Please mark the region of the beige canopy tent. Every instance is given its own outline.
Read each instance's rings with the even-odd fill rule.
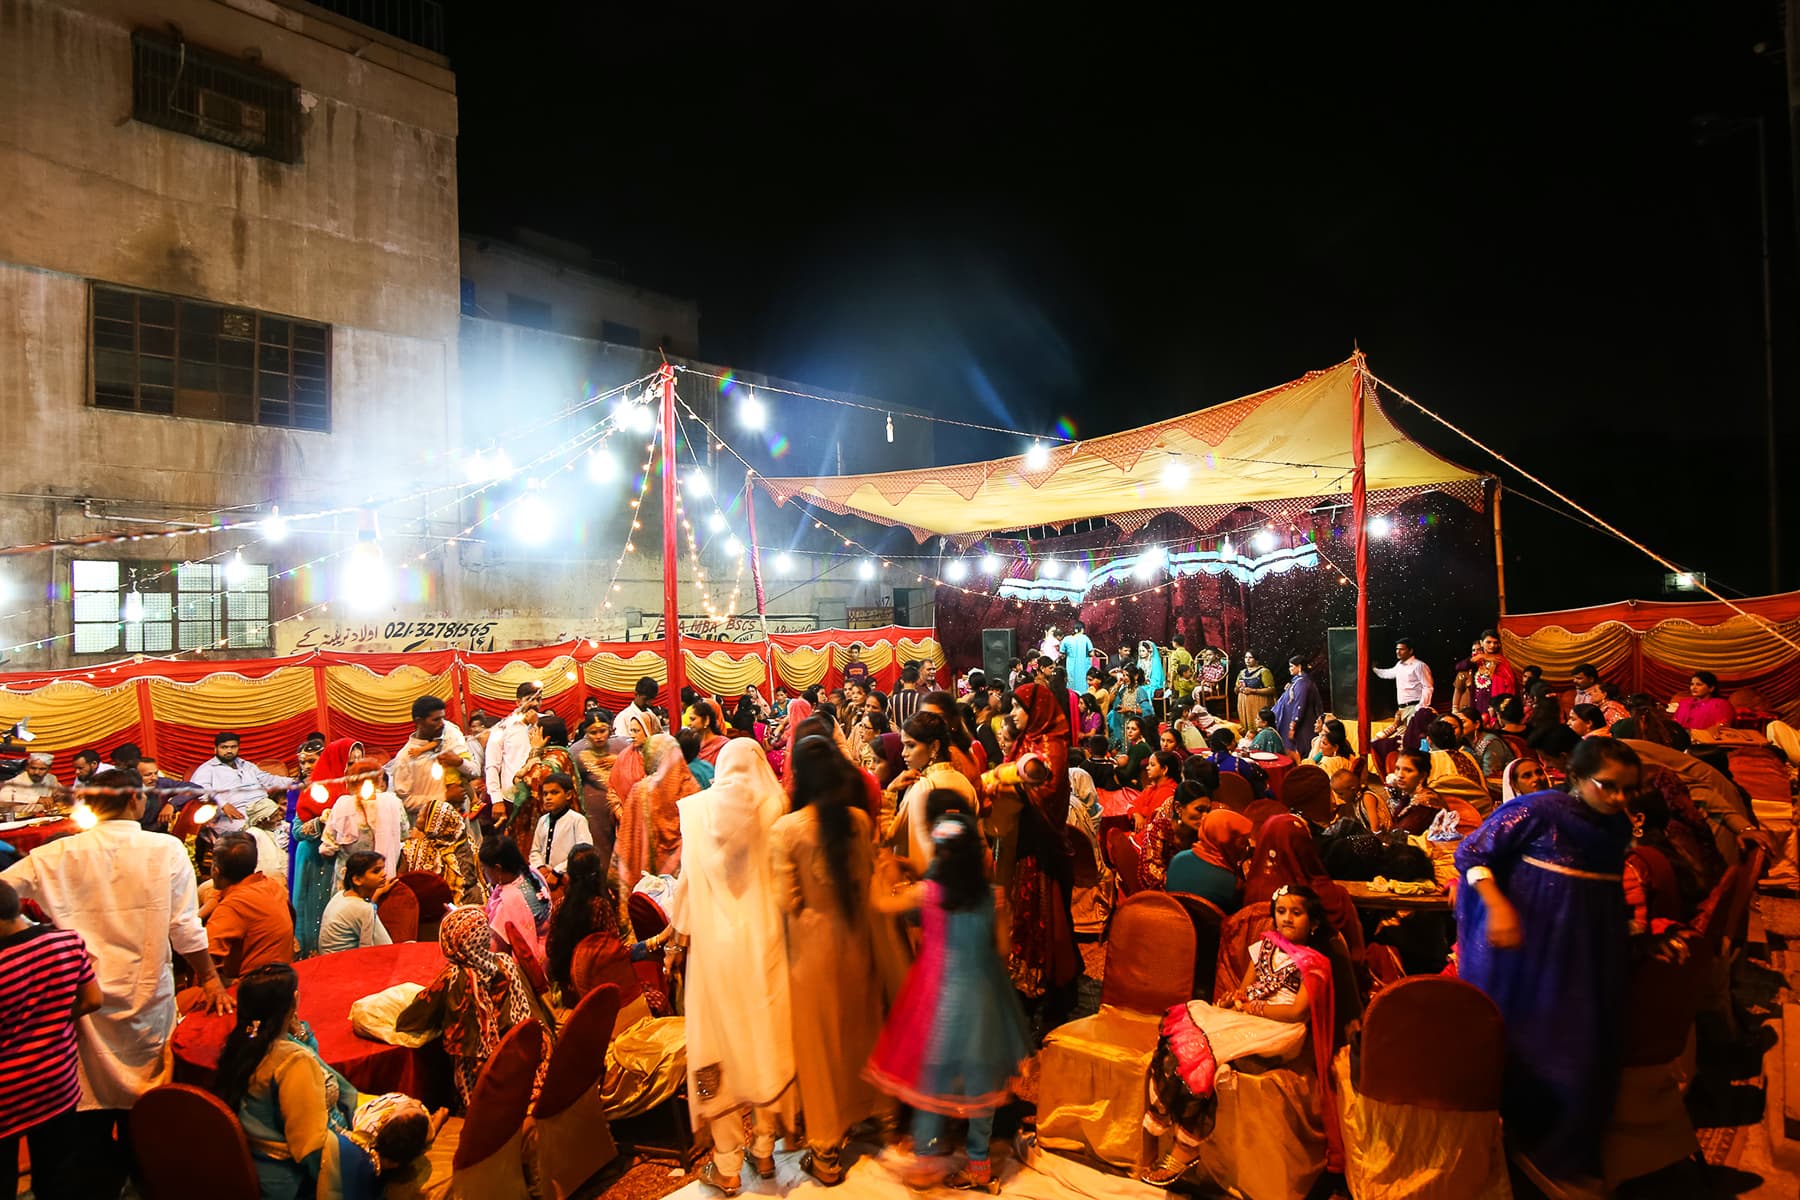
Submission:
[[[1354,412],[1364,409],[1367,501],[1379,511],[1430,489],[1445,492],[1478,509],[1483,501],[1483,479],[1412,442],[1391,422],[1379,404],[1359,405],[1368,378],[1359,356],[1281,386],[1146,426],[1068,444],[1046,446],[1041,463],[1028,466],[1024,455],[965,464],[873,474],[756,479],[781,504],[793,499],[911,530],[919,542],[937,534],[968,543],[985,534],[1104,516],[1130,534],[1164,512],[1175,512],[1202,529],[1244,504],[1287,516],[1350,496],[1355,474]]]
[[[1485,478],[1441,458],[1407,438],[1382,409],[1377,386],[1360,351],[1346,361],[1262,392],[1120,433],[1037,449],[1037,453],[958,465],[859,475],[755,479],[781,504],[792,500],[910,530],[919,542],[941,535],[966,545],[986,535],[1036,526],[1061,527],[1082,519],[1105,518],[1130,534],[1161,514],[1175,513],[1203,531],[1243,505],[1289,518],[1327,503],[1350,501],[1356,549],[1359,747],[1369,746],[1367,539],[1360,534],[1372,505],[1376,513],[1426,491],[1441,491],[1479,510],[1485,498]]]

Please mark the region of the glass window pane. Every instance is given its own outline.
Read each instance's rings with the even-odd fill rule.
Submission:
[[[177,616],[184,621],[212,621],[217,613],[216,597],[209,593],[181,592],[177,609]]]
[[[173,609],[173,598],[167,592],[143,592],[145,623],[161,622],[166,623],[171,619]]]
[[[134,348],[135,331],[132,324],[128,322],[103,319],[97,317],[94,322],[94,342],[96,349],[106,348],[131,352]]]
[[[179,648],[183,650],[200,649],[212,647],[217,639],[214,630],[214,625],[209,621],[199,622],[181,621],[179,625]]]
[[[138,319],[140,324],[170,327],[174,326],[175,302],[171,297],[138,296]]]
[[[138,349],[143,353],[170,357],[174,356],[175,338],[171,329],[148,326],[139,328],[138,334],[139,338]]]
[[[77,592],[73,595],[72,610],[75,622],[116,622],[120,615],[120,597],[116,591],[97,591],[93,592]]]
[[[290,322],[284,319],[265,317],[261,324],[260,341],[266,345],[287,346],[289,339]]]
[[[96,286],[93,290],[94,314],[96,318],[109,318],[131,322],[134,318],[134,297],[132,293]]]
[[[94,354],[95,377],[97,384],[118,384],[128,388],[135,382],[136,360],[131,350],[105,349],[97,347]]]
[[[176,575],[179,591],[213,591],[217,589],[217,581],[215,573],[215,565],[210,563],[184,563],[177,568]]]
[[[120,581],[120,565],[117,561],[77,560],[71,563],[71,580],[73,588],[78,591],[106,589],[116,591]]]
[[[141,624],[126,626],[124,630],[124,649],[129,653],[166,653],[173,650],[173,626],[166,622],[146,622]]]
[[[173,414],[175,406],[173,388],[146,386],[140,389],[139,408],[145,412],[167,415]]]
[[[229,623],[228,630],[229,644],[231,648],[265,648],[268,644],[268,626],[266,621],[234,621]]]
[[[110,652],[118,648],[120,633],[118,625],[113,623],[97,624],[78,624],[74,631],[74,653],[85,654]]]

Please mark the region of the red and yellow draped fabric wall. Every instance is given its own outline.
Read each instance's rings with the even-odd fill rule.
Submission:
[[[439,650],[408,654],[348,654],[321,652],[286,658],[194,662],[134,661],[54,674],[0,674],[0,729],[27,718],[35,750],[53,753],[57,778],[71,780],[73,753],[90,746],[106,756],[129,741],[156,758],[164,775],[185,777],[210,756],[216,732],[237,732],[244,758],[273,767],[293,764],[297,745],[311,732],[360,740],[375,754],[397,751],[412,727],[411,705],[427,694],[446,699],[452,719],[464,724],[474,710],[499,715],[511,711],[520,682],[538,682],[548,710],[574,724],[588,697],[615,711],[629,703],[639,677],[657,680],[660,702],[667,704],[668,669],[659,644],[578,642],[483,654]],[[775,636],[771,643],[730,643],[683,639],[684,671],[694,688],[730,697],[753,685],[767,693],[774,682],[796,692],[813,683],[837,684],[852,644],[861,644],[863,659],[884,688],[891,690],[904,662],[919,660],[941,669],[945,659],[930,629],[891,628]]]
[[[1629,601],[1583,609],[1502,617],[1501,634],[1508,655],[1517,665],[1538,664],[1552,684],[1565,687],[1576,664],[1592,663],[1604,678],[1627,691],[1645,691],[1660,698],[1684,695],[1692,672],[1706,669],[1719,676],[1723,695],[1745,688],[1756,691],[1771,708],[1800,720],[1800,654],[1770,630],[1800,642],[1800,592],[1739,602],[1747,617],[1720,603],[1660,603]]]

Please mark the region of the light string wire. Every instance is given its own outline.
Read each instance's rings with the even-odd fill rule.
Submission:
[[[521,466],[509,479],[565,453],[570,457],[549,474],[553,475],[571,469],[586,448],[602,444],[617,431],[616,418],[610,415],[590,426],[570,444],[559,445]],[[70,678],[84,674],[91,679],[98,670],[114,671],[117,664],[141,661],[170,662],[189,654],[200,654],[228,647],[229,635],[212,644],[155,655],[136,655],[86,668],[76,668],[58,678]],[[528,490],[513,496],[455,534],[439,539],[411,559],[421,563],[430,555],[467,536],[533,493]],[[271,581],[291,577],[354,551],[360,540],[271,575]],[[497,478],[429,512],[419,519],[427,521],[506,481]],[[286,622],[302,618],[329,607],[328,599],[257,627],[264,633]],[[75,629],[68,632],[0,649],[0,654],[38,648],[77,636]],[[396,533],[392,536],[433,539],[436,535]]]
[[[1375,376],[1366,367],[1362,369],[1367,380],[1386,388],[1395,397],[1441,425],[1591,521],[1605,531],[1639,551],[1673,573],[1683,573],[1683,568],[1641,542],[1633,538],[1524,468],[1400,390]],[[1800,651],[1800,643],[1787,635],[1766,618],[1749,611],[1696,577],[1696,588],[1711,596],[1738,615],[1750,620],[1768,634],[1796,651]]]
[[[650,430],[650,440],[646,447],[646,457],[640,478],[637,497],[630,504],[631,520],[626,532],[626,536],[612,573],[603,592],[603,610],[613,609],[612,595],[622,590],[618,579],[627,555],[635,552],[635,534],[641,530],[640,514],[657,457],[657,448],[663,442],[660,421]],[[663,470],[672,470],[665,445],[662,450]],[[671,514],[664,514],[664,520],[672,519]],[[665,571],[671,567],[665,562]]]

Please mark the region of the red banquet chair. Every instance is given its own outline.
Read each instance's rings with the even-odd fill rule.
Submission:
[[[388,1200],[413,1200],[417,1197],[479,1197],[483,1200],[533,1200],[527,1183],[523,1152],[526,1122],[538,1068],[544,1054],[545,1030],[535,1019],[516,1024],[501,1041],[480,1072],[464,1117],[452,1117],[446,1122],[428,1151],[429,1176],[388,1185]],[[206,1195],[196,1191],[185,1195]]]
[[[1242,813],[1255,799],[1254,790],[1247,779],[1234,771],[1219,771],[1219,784],[1213,796],[1214,804]]]
[[[447,881],[431,871],[416,870],[404,872],[397,876],[398,882],[413,893],[418,902],[422,925],[432,923],[441,918],[454,901],[454,896]]]
[[[1211,1002],[1214,998],[1214,975],[1223,924],[1227,915],[1218,905],[1200,895],[1168,891],[1168,896],[1180,904],[1192,923],[1195,935],[1194,976],[1192,998]]]
[[[132,1109],[128,1131],[139,1174],[139,1188],[145,1200],[185,1200],[202,1195],[210,1200],[258,1200],[262,1191],[244,1132],[235,1115],[218,1099],[202,1089],[183,1084],[163,1084],[145,1093]]]
[[[664,954],[660,950],[648,958],[632,964],[652,1013],[658,1016],[673,1015],[673,1008],[664,979]],[[662,931],[669,923],[661,907],[649,896],[640,892],[633,892],[628,901],[628,912],[635,938],[644,940]]]
[[[620,1007],[628,1005],[642,994],[642,986],[629,958],[629,949],[618,936],[608,931],[598,931],[584,937],[575,947],[570,966],[571,982],[577,994],[584,999],[597,988],[606,983],[618,988]]]
[[[420,906],[416,896],[408,887],[396,886],[389,889],[377,905],[377,916],[393,942],[412,942],[418,939],[420,920]]]
[[[571,1012],[559,1031],[532,1114],[538,1190],[547,1200],[569,1200],[618,1155],[606,1118],[598,1085],[606,1070],[607,1051],[622,998],[618,987],[606,983],[587,995]]]
[[[1142,852],[1132,834],[1125,829],[1116,828],[1109,831],[1107,837],[1108,854],[1122,895],[1129,896],[1142,890],[1141,873]]]

